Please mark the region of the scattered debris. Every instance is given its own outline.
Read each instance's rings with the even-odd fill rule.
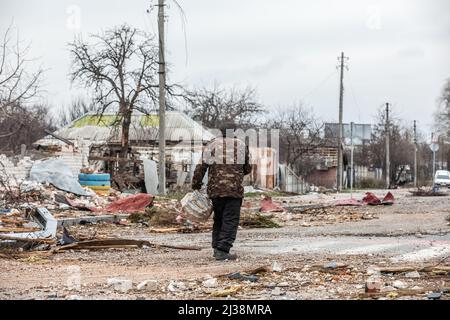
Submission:
[[[240,226],[244,227],[253,228],[277,228],[281,227],[279,224],[274,221],[269,217],[256,213],[244,213],[241,215],[240,222]]]
[[[68,250],[83,250],[87,249],[92,250],[106,249],[117,248],[124,248],[141,247],[145,246],[150,247],[161,247],[174,249],[185,250],[201,250],[201,247],[189,246],[177,246],[161,244],[155,244],[145,240],[119,239],[103,239],[101,240],[82,241],[70,244],[59,247],[54,248],[53,252]]]
[[[60,241],[59,242],[60,245],[64,245],[71,244],[77,242],[78,242],[75,238],[70,235],[68,231],[65,227],[64,225],[62,226],[63,232],[62,237]]]
[[[241,273],[237,272],[239,273],[234,273],[227,276],[230,279],[240,280],[245,281],[256,282],[258,279],[259,278],[255,275],[249,275]]]
[[[39,162],[35,162],[32,167],[30,173],[30,180],[35,181],[41,183],[50,183],[58,189],[73,193],[78,195],[87,196],[91,195],[91,193],[82,188],[78,182],[77,177],[74,177],[71,169],[67,166],[63,160],[59,159],[50,159]]]
[[[284,212],[285,210],[283,207],[273,202],[271,197],[269,196],[265,196],[261,201],[261,205],[259,211],[262,212]]]
[[[137,290],[155,291],[158,290],[158,281],[156,280],[144,280],[137,285]]]
[[[427,296],[428,299],[433,300],[437,300],[441,298],[442,297],[442,293],[440,292],[431,292],[433,293],[429,293]]]
[[[153,195],[140,193],[135,195],[130,195],[124,198],[118,200],[110,204],[106,207],[106,211],[111,212],[126,212],[130,213],[137,212],[144,212],[145,208],[151,205],[153,201],[154,197]]]
[[[353,199],[337,200],[335,203],[336,206],[362,206],[363,204],[362,202],[352,198]]]
[[[171,292],[176,292],[183,291],[187,290],[187,288],[184,282],[178,281],[171,281],[168,286],[167,289]]]
[[[218,284],[217,279],[218,278],[210,278],[206,279],[206,280],[202,282],[202,285],[207,288],[213,288],[217,287]]]
[[[280,296],[285,294],[281,289],[280,287],[276,287],[271,291],[271,295],[276,296]]]
[[[405,289],[407,288],[407,284],[405,282],[398,280],[397,280],[392,283],[392,286],[398,289]]]
[[[394,197],[392,193],[390,192],[387,193],[383,199],[384,200],[381,200],[372,193],[371,192],[367,192],[365,197],[361,200],[364,204],[373,205],[392,205],[394,202]]]
[[[409,272],[405,273],[405,277],[410,278],[420,278],[420,276],[419,272],[415,271],[411,271],[413,272]]]
[[[273,261],[272,267],[272,271],[275,272],[282,272],[283,270],[282,265],[275,261],[274,263]]]
[[[239,285],[235,285],[223,290],[212,291],[210,295],[213,297],[227,297],[232,296],[238,293],[242,288],[243,287]]]
[[[372,276],[366,281],[365,286],[365,292],[368,293],[380,292],[382,284],[381,280],[379,277],[375,276]]]
[[[424,197],[443,196],[448,196],[448,193],[440,191],[435,190],[434,188],[428,189],[418,188],[417,190],[411,191],[410,192],[413,196]]]
[[[329,263],[328,263],[324,265],[323,264],[323,269],[339,269],[346,268],[347,266],[347,264],[344,264],[335,262],[331,262]]]
[[[133,285],[132,281],[130,280],[121,279],[113,278],[108,278],[107,281],[108,286],[112,286],[114,289],[114,290],[126,293],[127,292],[132,289]]]

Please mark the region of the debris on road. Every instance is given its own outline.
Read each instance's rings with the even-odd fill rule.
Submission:
[[[272,267],[272,271],[275,272],[282,272],[283,270],[283,268],[281,264],[275,261],[274,263],[273,261]]]
[[[227,276],[230,279],[246,281],[255,282],[259,279],[258,278],[256,275],[249,275],[238,272],[237,273],[233,273]]]
[[[238,285],[234,285],[226,289],[214,291],[209,294],[213,297],[221,297],[223,298],[235,295],[242,289],[242,286]]]
[[[107,279],[107,284],[108,286],[112,286],[115,289],[113,290],[119,291],[125,293],[132,289],[133,285],[132,281],[130,280],[122,279],[111,278]]]
[[[392,205],[394,202],[394,197],[391,192],[389,192],[385,195],[383,199],[381,200],[374,194],[370,192],[367,192],[365,197],[362,200],[363,203],[369,205]]]
[[[126,213],[142,212],[149,206],[152,204],[154,197],[153,195],[140,193],[135,195],[130,195],[124,198],[118,200],[110,204],[106,208],[106,212],[128,212]]]
[[[261,203],[259,211],[262,212],[284,212],[285,210],[283,207],[278,204],[274,202],[273,203],[272,197],[268,196],[265,196],[261,201]]]
[[[214,288],[218,286],[217,279],[218,278],[213,278],[211,277],[207,279],[202,282],[202,285],[207,288]]]
[[[272,217],[262,215],[258,213],[249,213],[244,211],[241,215],[240,222],[240,226],[250,228],[277,228],[282,227],[277,223],[270,218]]]
[[[158,281],[156,280],[144,280],[138,284],[136,288],[137,290],[154,291],[158,290]]]
[[[82,241],[54,248],[52,252],[57,252],[67,250],[97,250],[101,249],[124,248],[133,248],[146,246],[149,247],[159,247],[175,249],[184,250],[201,250],[201,247],[189,246],[180,246],[161,244],[157,244],[144,240],[120,239],[102,239],[100,240]]]
[[[448,193],[442,191],[438,191],[433,188],[427,189],[421,188],[416,189],[418,190],[409,191],[413,196],[422,197],[447,196],[448,196]]]

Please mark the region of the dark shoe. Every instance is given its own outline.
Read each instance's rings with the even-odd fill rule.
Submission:
[[[214,256],[216,259],[217,260],[235,260],[237,259],[237,255],[235,254],[231,254],[227,252],[217,249],[215,249],[214,252]]]

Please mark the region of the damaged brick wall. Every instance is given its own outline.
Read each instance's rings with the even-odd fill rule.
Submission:
[[[8,157],[5,155],[0,155],[0,177],[5,178],[9,178],[15,180],[21,180],[28,179],[32,167],[35,162],[45,160],[43,159],[33,159],[33,155],[31,151],[31,156],[21,158],[17,157]],[[78,175],[82,167],[87,164],[87,159],[89,151],[89,145],[83,145],[80,147],[66,146],[62,146],[59,151],[55,151],[52,157],[62,159],[72,171],[74,175]]]

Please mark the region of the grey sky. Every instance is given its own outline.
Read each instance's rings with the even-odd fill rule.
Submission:
[[[422,130],[429,130],[437,98],[446,78],[450,77],[450,2],[446,0],[350,0],[344,1],[322,0],[309,1],[279,0],[179,0],[186,14],[187,57],[185,47],[185,40],[179,12],[171,0],[167,0],[169,4],[167,40],[168,44],[168,59],[172,66],[171,80],[194,86],[202,85],[211,86],[215,83],[233,86],[257,86],[260,100],[272,110],[302,100],[326,121],[337,120],[338,90],[337,57],[343,50],[349,58],[349,70],[345,75],[345,94],[344,121],[371,122],[378,107],[387,101],[392,102],[396,113],[408,122],[417,119]],[[31,56],[40,57],[44,67],[49,69],[45,77],[49,103],[60,108],[81,90],[71,87],[68,77],[70,62],[66,44],[78,33],[89,34],[101,31],[124,22],[151,32],[156,32],[156,9],[149,14],[145,11],[156,1],[142,0],[117,1],[105,0],[2,0],[0,6],[0,29],[2,33],[13,17],[22,40],[32,42]]]

